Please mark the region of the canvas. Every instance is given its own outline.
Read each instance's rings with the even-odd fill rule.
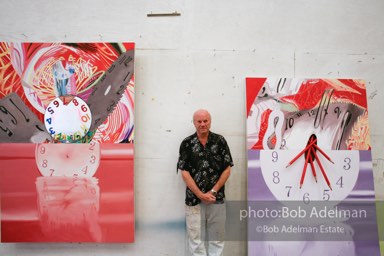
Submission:
[[[248,205],[251,213],[258,212],[257,216],[248,219],[248,255],[380,255],[377,228],[375,200],[373,181],[372,160],[365,85],[364,80],[340,79],[247,78],[247,137],[248,159]]]
[[[134,242],[134,55],[134,43],[25,43],[1,42],[0,48],[0,142],[1,242]]]

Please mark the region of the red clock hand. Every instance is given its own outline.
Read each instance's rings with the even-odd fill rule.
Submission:
[[[286,167],[286,168],[293,164],[299,157],[312,147],[312,144],[313,146],[315,142],[316,144],[317,139],[315,139],[309,143],[306,147],[306,148],[302,150],[299,154],[290,161]]]
[[[311,158],[310,150],[307,150],[307,155],[306,157],[304,166],[300,182],[300,190],[303,184],[306,172],[307,167],[309,160],[310,156]]]
[[[317,180],[315,167],[313,161],[313,157],[312,157],[309,159],[313,175],[316,182],[317,184]]]
[[[328,178],[320,161],[318,157],[314,148],[311,148],[312,151],[318,164],[323,175],[325,179],[327,184],[332,191],[332,187],[331,186]]]
[[[314,143],[314,148],[315,146],[317,150],[322,154],[323,154],[324,157],[332,163],[334,164],[334,163],[328,155],[315,144]]]

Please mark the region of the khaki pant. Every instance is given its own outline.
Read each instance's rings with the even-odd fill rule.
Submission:
[[[195,206],[185,206],[186,210],[186,222],[189,241],[188,242],[190,255],[195,256],[222,256],[223,254],[225,234],[226,208],[225,203],[221,204],[204,204],[202,203]]]

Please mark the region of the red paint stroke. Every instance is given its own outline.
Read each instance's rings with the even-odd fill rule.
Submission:
[[[252,105],[254,102],[260,90],[263,86],[267,78],[246,78],[246,115],[248,116]]]

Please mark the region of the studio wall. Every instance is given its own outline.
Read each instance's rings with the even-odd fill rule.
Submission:
[[[39,42],[135,42],[135,244],[49,243],[0,244],[0,255],[43,256],[80,255],[84,256],[109,255],[185,255],[186,243],[184,220],[184,184],[176,169],[179,145],[182,139],[193,132],[192,115],[197,108],[206,108],[212,113],[212,130],[226,136],[235,164],[226,188],[228,200],[247,200],[246,118],[245,77],[340,78],[364,79],[366,83],[372,150],[372,156],[375,191],[377,198],[384,199],[384,124],[381,120],[383,104],[384,37],[383,18],[384,3],[379,0],[306,1],[302,0],[286,1],[282,0],[194,1],[103,1],[50,1],[46,0],[28,1],[8,1],[0,0],[0,41]],[[247,255],[247,241],[232,241],[227,243],[225,255]],[[180,16],[147,17],[147,14],[169,13],[180,12]]]

